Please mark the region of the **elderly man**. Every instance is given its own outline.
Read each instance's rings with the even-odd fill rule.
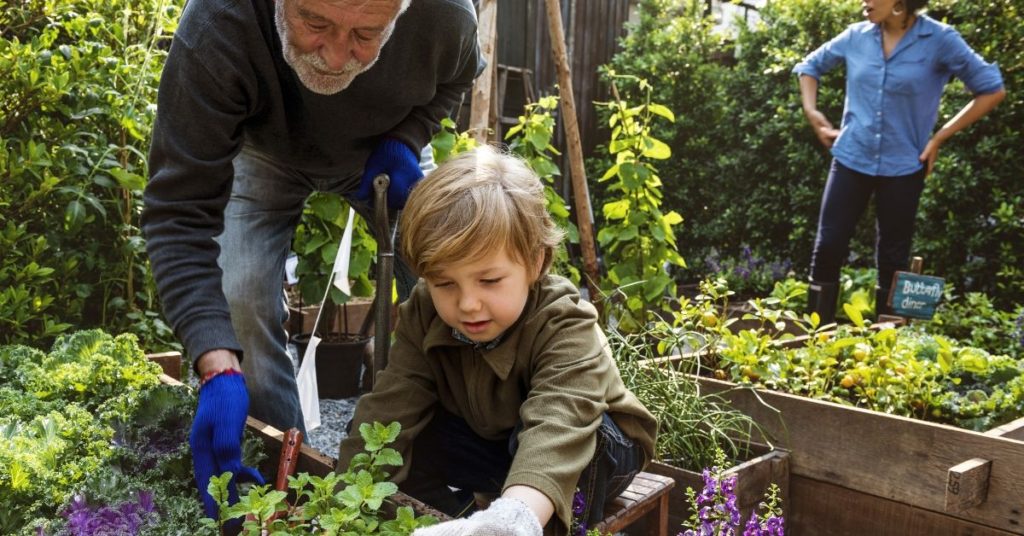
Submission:
[[[281,299],[285,259],[306,198],[316,190],[342,193],[366,217],[373,176],[386,171],[392,180],[388,201],[390,209],[401,209],[410,188],[431,164],[428,142],[443,118],[451,114],[483,67],[477,43],[475,10],[470,0],[190,0],[173,41],[161,81],[142,224],[155,277],[166,315],[202,378],[198,407],[191,434],[196,479],[209,515],[217,512],[205,489],[210,476],[225,471],[259,482],[259,473],[240,464],[240,438],[251,399],[251,414],[281,429],[304,426],[283,324],[285,313]],[[395,267],[400,288],[406,295],[414,279],[401,261]]]

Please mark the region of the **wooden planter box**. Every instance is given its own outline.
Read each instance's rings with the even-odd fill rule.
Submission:
[[[319,304],[315,305],[308,305],[300,307],[288,306],[289,317],[286,326],[287,331],[292,335],[312,332],[320,308]],[[373,297],[354,297],[346,304],[348,317],[348,333],[357,333],[367,315],[372,314]],[[344,325],[341,317],[345,309],[338,305],[338,312],[333,327],[324,330],[325,326],[321,326],[322,330],[339,333],[344,332]],[[372,318],[370,328],[372,331]]]
[[[744,524],[750,517],[751,513],[765,497],[765,493],[771,483],[777,484],[781,491],[784,509],[789,510],[789,453],[780,449],[772,449],[758,444],[755,448],[756,457],[725,470],[726,475],[737,475],[736,496]],[[678,534],[680,525],[688,519],[692,513],[686,491],[688,487],[693,489],[698,493],[704,488],[704,482],[701,473],[679,468],[656,460],[647,467],[646,472],[669,477],[675,480],[676,484],[669,494],[669,534]]]
[[[734,407],[755,418],[765,431],[790,452],[789,500],[787,507],[787,534],[870,535],[946,535],[1001,536],[1024,533],[1024,440],[1014,439],[1024,436],[1024,419],[983,433],[772,391],[738,388],[735,384],[701,377],[702,390],[723,395]]]

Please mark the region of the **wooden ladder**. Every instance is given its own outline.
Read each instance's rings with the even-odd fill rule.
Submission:
[[[533,74],[531,69],[501,64],[497,64],[494,73],[495,78],[491,102],[490,117],[489,123],[494,133],[495,139],[499,142],[503,140],[503,133],[506,128],[518,124],[518,117],[522,114],[522,110],[517,110],[511,115],[506,115],[509,78],[518,79],[522,86],[522,93],[525,103],[531,103],[535,101],[532,79]]]

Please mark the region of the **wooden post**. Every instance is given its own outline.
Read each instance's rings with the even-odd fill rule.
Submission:
[[[479,11],[478,36],[479,36],[481,53],[486,63],[485,69],[476,79],[473,86],[469,127],[469,132],[478,143],[487,144],[489,125],[489,120],[494,81],[496,57],[495,51],[496,45],[498,0],[481,0]]]
[[[597,304],[600,297],[597,286],[600,279],[597,262],[596,249],[591,222],[591,208],[588,188],[583,161],[582,149],[573,90],[572,78],[566,51],[566,46],[559,0],[545,0],[548,23],[554,61],[558,72],[560,92],[560,100],[571,173],[571,181],[575,202],[577,221],[584,264],[585,277],[591,301]]]
[[[911,262],[910,271],[916,274],[922,273],[923,265],[923,258],[919,256],[914,256]]]
[[[988,490],[991,467],[991,461],[979,458],[973,458],[949,469],[947,476],[947,482],[945,500],[945,510],[952,513],[961,512],[969,508],[982,504],[986,499]]]

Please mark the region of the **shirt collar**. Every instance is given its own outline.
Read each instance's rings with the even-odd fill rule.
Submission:
[[[487,351],[494,349],[503,339],[505,334],[504,332],[494,339],[487,342],[476,342],[466,336],[456,329],[452,327],[451,331],[452,337],[456,340],[460,342],[474,346],[475,349]]]
[[[485,343],[477,343],[469,339],[455,329],[445,324],[439,315],[434,317],[423,341],[423,350],[425,354],[435,348],[444,347],[464,347],[470,344],[478,352],[499,378],[503,381],[507,380],[517,358],[519,342],[522,333],[521,326],[526,316],[538,306],[540,283],[538,282],[532,287],[520,318],[510,328],[493,340]]]
[[[895,49],[888,59],[890,60],[909,47],[920,38],[927,37],[933,33],[935,24],[930,18],[923,14],[919,14],[912,25],[897,45]],[[862,31],[866,33],[871,32],[875,33],[880,46],[881,42],[881,25],[868,23],[864,27]]]
[[[907,34],[917,37],[922,37],[930,35],[934,32],[935,28],[934,22],[931,18],[924,14],[918,14],[913,25],[909,30]],[[862,26],[861,33],[870,33],[872,32],[881,33],[881,29],[880,25],[868,22]]]

